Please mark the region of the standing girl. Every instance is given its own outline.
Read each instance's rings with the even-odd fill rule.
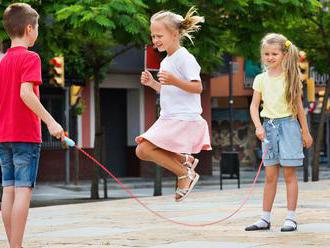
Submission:
[[[302,87],[298,65],[298,49],[287,38],[280,34],[271,33],[265,36],[261,42],[261,55],[262,61],[266,68],[265,72],[258,75],[253,84],[254,93],[250,109],[252,119],[256,128],[256,136],[263,142],[265,138],[270,142],[267,144],[263,143],[262,147],[264,152],[268,145],[267,153],[264,160],[265,172],[265,182],[263,198],[263,212],[261,218],[251,226],[246,227],[246,231],[264,230],[270,229],[271,223],[271,211],[276,192],[280,166],[284,167],[284,176],[287,192],[287,204],[288,214],[280,231],[295,231],[297,227],[295,212],[297,204],[298,192],[298,188],[296,172],[296,168],[303,165],[303,146],[310,147],[313,141],[309,131],[302,103]],[[263,108],[260,114],[263,119],[262,125],[259,116],[259,106],[262,99],[263,103]]]
[[[159,118],[148,131],[136,138],[138,145],[136,149],[136,155],[142,160],[151,161],[171,171],[178,177],[176,195],[175,197],[176,201],[181,201],[187,197],[199,179],[199,175],[194,170],[199,160],[188,154],[193,154],[198,153],[202,150],[211,150],[209,132],[207,123],[201,116],[202,111],[200,95],[202,91],[202,85],[200,75],[201,68],[192,54],[189,53],[186,48],[181,46],[180,41],[185,37],[192,40],[190,33],[196,31],[201,27],[197,24],[204,22],[204,18],[196,15],[196,10],[193,6],[188,12],[184,18],[180,15],[167,11],[162,11],[155,14],[151,17],[151,24],[150,26],[152,41],[155,47],[160,51],[166,51],[167,55],[161,63],[157,82],[153,77],[151,73],[147,71],[142,72],[141,79],[141,83],[152,88],[160,94],[160,104],[161,110]]]

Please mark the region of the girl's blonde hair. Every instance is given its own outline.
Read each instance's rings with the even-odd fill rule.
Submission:
[[[284,36],[281,34],[274,33],[270,33],[263,38],[261,42],[261,54],[263,48],[265,44],[272,45],[279,45],[280,48],[285,55],[282,62],[282,67],[284,71],[285,75],[286,83],[286,99],[294,115],[297,115],[297,107],[299,98],[302,94],[299,65],[298,67],[299,53],[298,48]]]
[[[184,18],[182,16],[169,11],[161,11],[155,14],[151,17],[151,23],[157,21],[162,21],[165,25],[168,28],[172,30],[177,30],[179,31],[180,39],[186,37],[193,43],[192,39],[193,39],[192,33],[199,30],[201,26],[197,24],[205,22],[204,21],[204,17],[202,17],[195,14],[197,14],[197,10],[194,6],[189,9],[189,10]]]

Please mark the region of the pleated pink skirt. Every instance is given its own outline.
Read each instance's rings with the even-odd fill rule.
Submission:
[[[145,139],[152,143],[158,147],[171,152],[178,153],[196,154],[203,150],[211,150],[209,129],[207,123],[204,119],[195,121],[180,120],[172,119],[165,119],[159,118],[146,132],[136,138],[135,141],[139,144]]]

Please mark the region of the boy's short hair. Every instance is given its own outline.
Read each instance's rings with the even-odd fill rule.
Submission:
[[[10,38],[21,37],[24,35],[25,29],[28,25],[32,25],[33,29],[35,27],[38,21],[39,15],[36,10],[32,8],[29,4],[23,3],[15,3],[10,5],[9,5],[4,12],[3,17],[3,26]]]

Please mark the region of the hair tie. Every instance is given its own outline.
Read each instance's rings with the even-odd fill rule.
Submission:
[[[292,45],[291,41],[287,40],[286,39],[285,46],[287,49],[291,46],[291,43]]]

